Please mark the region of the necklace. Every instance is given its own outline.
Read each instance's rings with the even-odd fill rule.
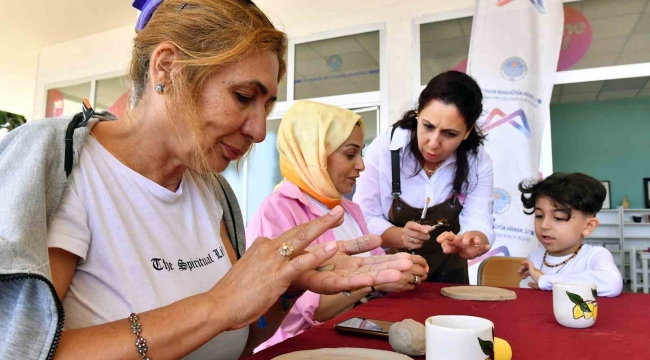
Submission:
[[[546,260],[548,254],[548,250],[544,252],[543,261],[543,265],[552,268],[563,266],[571,260],[576,257],[581,248],[582,248],[583,244],[581,244],[575,252],[568,258],[561,262],[560,263],[551,265]]]
[[[425,163],[424,168],[424,169],[428,177],[431,177],[443,163],[443,161],[441,161],[433,170],[429,170],[426,165]]]

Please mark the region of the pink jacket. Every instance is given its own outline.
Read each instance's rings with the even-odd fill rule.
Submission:
[[[251,246],[252,242],[259,237],[275,238],[284,232],[294,227],[322,216],[321,212],[312,204],[298,187],[289,181],[285,181],[279,188],[265,199],[256,213],[247,226],[246,233],[247,248]],[[320,295],[308,291],[298,299],[275,334],[268,340],[255,349],[255,352],[262,350],[311,328],[319,323],[313,319],[315,312],[319,305]],[[364,235],[369,233],[360,208],[358,205],[344,198],[341,204],[345,211],[356,221]],[[312,245],[320,244],[336,240],[332,230],[328,230],[320,237],[315,240]],[[371,251],[371,255],[384,255],[385,253],[380,247]]]

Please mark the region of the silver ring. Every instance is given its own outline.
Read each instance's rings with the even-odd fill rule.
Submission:
[[[414,275],[414,283],[412,284],[416,285],[419,284],[420,280],[419,276],[418,275]]]
[[[351,294],[351,292],[349,291],[345,291],[343,292],[344,296],[349,297]]]

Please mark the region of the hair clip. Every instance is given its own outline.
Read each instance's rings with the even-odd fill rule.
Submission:
[[[176,12],[177,13],[184,9],[187,5],[187,3],[184,3],[180,5]]]
[[[154,12],[163,0],[134,0],[132,6],[140,11],[136,24],[136,30],[141,31],[146,25],[151,18]]]

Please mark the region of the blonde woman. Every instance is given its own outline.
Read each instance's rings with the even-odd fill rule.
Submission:
[[[296,226],[316,219],[340,204],[344,210],[344,220],[340,226],[327,231],[313,242],[323,244],[336,240],[354,239],[369,234],[360,207],[342,196],[351,193],[358,177],[365,167],[361,154],[364,146],[364,123],[359,115],[351,111],[334,106],[308,101],[299,101],[288,110],[281,122],[276,143],[280,154],[280,167],[285,180],[265,199],[247,227],[247,246],[253,245],[252,239],[263,237],[273,238]],[[255,350],[260,350],[298,334],[349,309],[358,301],[374,292],[393,292],[414,289],[419,282],[425,280],[428,269],[423,257],[401,254],[409,257],[415,266],[402,272],[402,278],[396,282],[359,289],[351,293],[328,295],[307,292],[298,300],[273,337]],[[357,256],[385,255],[381,247]]]
[[[278,83],[285,71],[286,38],[250,0],[149,0],[136,2],[141,7],[129,76],[132,83],[129,111],[120,120],[108,113],[95,114],[88,104],[74,117],[35,121],[17,128],[0,142],[0,322],[4,327],[0,359],[97,359],[237,359],[271,336],[298,295],[307,290],[331,294],[398,280],[412,264],[409,259],[393,257],[355,258],[342,252],[356,242],[318,245],[303,253],[312,240],[343,221],[342,207],[334,207],[327,215],[271,239],[258,239],[246,252],[241,215],[231,189],[219,173],[265,137],[265,119],[276,98]],[[361,252],[377,246],[381,239],[370,237]]]

